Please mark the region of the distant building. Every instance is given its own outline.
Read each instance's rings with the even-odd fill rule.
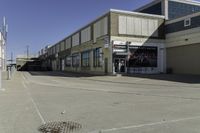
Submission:
[[[93,73],[111,74],[120,73],[130,73],[128,74],[136,73],[147,74],[171,72],[185,74],[200,74],[200,62],[198,61],[200,57],[200,3],[192,0],[156,0],[134,11],[130,11],[116,10],[112,9],[108,12],[60,41],[47,49],[40,51],[40,57],[43,62],[43,66],[49,67],[53,70],[58,71],[67,71]]]

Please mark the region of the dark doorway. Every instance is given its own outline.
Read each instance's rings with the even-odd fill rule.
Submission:
[[[118,59],[114,59],[115,71],[117,73],[125,73],[126,65],[126,60],[123,58],[116,58]]]

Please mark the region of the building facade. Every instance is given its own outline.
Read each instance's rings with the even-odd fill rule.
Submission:
[[[133,73],[148,74],[161,73],[165,73],[170,69],[175,73],[200,74],[199,69],[199,62],[189,67],[183,65],[185,59],[190,59],[193,57],[198,60],[199,54],[197,51],[198,46],[198,35],[199,19],[198,19],[200,8],[200,3],[194,1],[178,0],[157,0],[134,11],[130,11],[116,10],[112,9],[108,12],[75,32],[57,43],[40,52],[41,53],[40,57],[43,61],[44,66],[55,71],[68,71],[73,72],[96,73],[100,74]],[[187,57],[180,56],[183,51]],[[195,65],[197,69],[190,70]],[[195,54],[193,56],[191,53],[193,49]],[[184,43],[179,40],[183,39]],[[180,60],[183,64],[179,64]],[[182,39],[184,35],[186,38]]]
[[[1,70],[5,71],[6,69],[6,59],[5,52],[6,54],[5,49],[6,41],[4,36],[2,32],[0,32],[0,66]]]

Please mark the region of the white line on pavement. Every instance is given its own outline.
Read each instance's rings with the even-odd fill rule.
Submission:
[[[192,117],[177,119],[175,120],[163,121],[152,123],[143,124],[137,125],[127,126],[116,128],[106,129],[100,130],[96,131],[98,130],[94,131],[88,133],[101,133],[115,131],[129,129],[140,128],[148,126],[153,126],[165,124],[175,123],[183,121],[191,120],[200,119],[200,116],[194,116],[196,117]]]
[[[22,83],[25,89],[27,89],[27,94],[29,95],[30,99],[33,104],[35,109],[43,124],[45,124],[46,123],[38,108],[37,105],[31,95],[29,91],[28,92],[28,88],[24,82],[23,80]]]

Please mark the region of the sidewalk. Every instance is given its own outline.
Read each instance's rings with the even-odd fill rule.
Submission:
[[[16,72],[14,77],[10,80],[5,80],[5,72],[4,75],[3,82],[3,86],[5,89],[5,91],[0,91],[0,133],[30,133],[31,130],[33,132],[31,133],[35,133],[35,132],[37,128],[41,124],[39,118],[38,118],[30,99],[27,93],[27,91],[23,86],[23,81],[21,73]]]

